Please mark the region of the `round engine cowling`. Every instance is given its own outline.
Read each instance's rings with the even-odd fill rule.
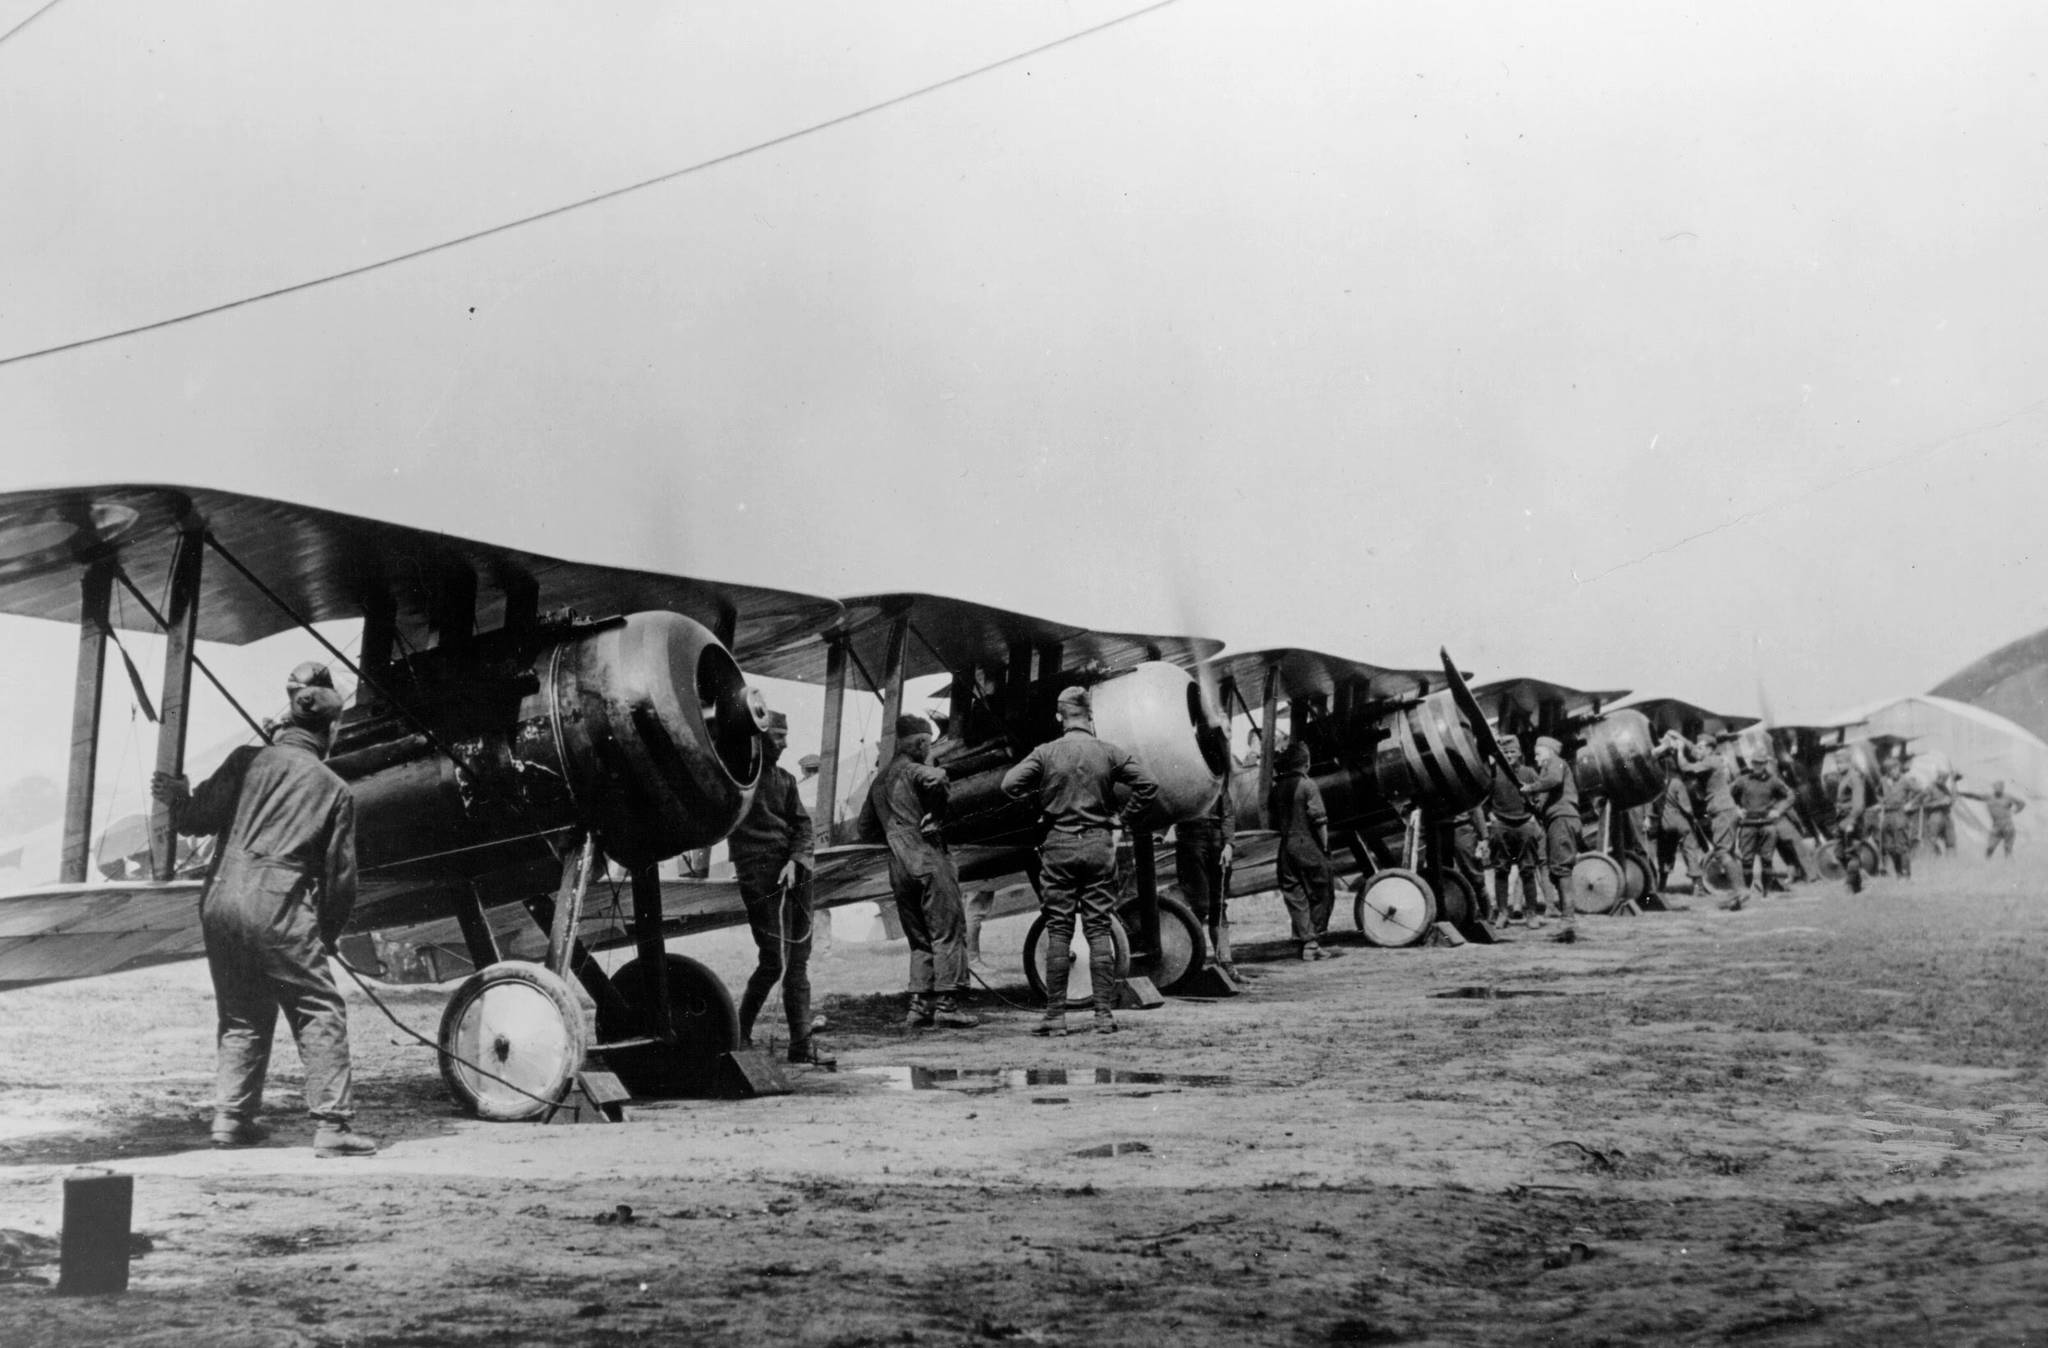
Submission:
[[[681,614],[654,612],[630,615],[622,622],[554,648],[540,695],[549,699],[564,772],[580,814],[598,833],[608,856],[629,867],[651,863],[721,839],[740,821],[761,771],[760,742],[742,671],[710,630]]]
[[[1189,672],[1166,662],[1147,662],[1096,686],[1090,694],[1095,725],[1099,738],[1128,750],[1160,787],[1158,802],[1142,824],[1153,829],[1198,816],[1215,804],[1228,763],[1227,738],[1206,709],[1199,686]]]
[[[1485,796],[1492,779],[1475,734],[1449,691],[1439,691],[1390,717],[1390,733],[1379,743],[1374,764],[1374,778],[1382,793],[1437,810],[1453,812],[1470,808]]]
[[[721,839],[739,821],[761,769],[759,742],[739,666],[708,629],[681,614],[651,611],[576,631],[568,638],[489,658],[428,652],[410,680],[394,677],[393,686],[413,688],[406,717],[385,706],[345,718],[331,767],[352,785],[357,804],[360,859],[367,866],[393,867],[427,856],[460,857],[476,868],[497,863],[492,846],[575,824],[595,831],[607,855],[628,866],[645,865]],[[453,759],[412,725],[414,718],[432,728]]]
[[[1599,794],[1618,807],[1631,808],[1655,799],[1665,784],[1666,770],[1655,753],[1655,737],[1649,720],[1639,712],[1624,709],[1607,714],[1587,728],[1574,763],[1580,792]]]

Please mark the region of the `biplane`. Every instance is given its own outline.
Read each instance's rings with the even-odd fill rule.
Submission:
[[[524,1117],[560,1094],[592,1050],[639,1095],[703,1083],[737,1044],[732,1002],[709,969],[663,947],[681,927],[665,912],[660,860],[720,840],[743,814],[761,769],[760,729],[736,652],[774,649],[841,618],[833,599],[575,562],[290,503],[199,487],[112,485],[0,494],[0,612],[75,624],[80,630],[59,884],[0,900],[0,986],[93,975],[202,953],[195,900],[204,876],[180,861],[164,808],[150,818],[147,879],[86,884],[107,639],[116,624],[166,635],[155,768],[181,773],[195,672],[210,678],[197,643],[245,644],[298,626],[360,618],[359,657],[329,652],[359,680],[328,760],[356,794],[361,888],[352,931],[453,917],[467,938],[477,971],[453,993],[441,1026],[444,1074],[462,1103],[489,1117]],[[631,875],[631,902],[616,924],[636,956],[607,975],[583,938],[586,902],[606,858]],[[500,960],[490,911],[510,907],[548,934],[539,963]],[[588,1034],[572,978],[595,1003],[595,1041]]]
[[[1202,637],[1100,632],[933,594],[891,593],[847,598],[843,619],[827,632],[806,634],[751,659],[749,668],[758,675],[823,686],[825,711],[817,792],[819,836],[833,842],[820,850],[814,892],[839,902],[887,896],[886,850],[871,817],[836,818],[845,702],[848,689],[864,690],[882,700],[880,764],[894,756],[893,728],[908,680],[947,675],[945,725],[931,760],[953,780],[945,834],[958,862],[963,887],[982,887],[1022,874],[1036,884],[1037,819],[1034,805],[1001,792],[1001,776],[1034,747],[1061,733],[1054,708],[1060,689],[1076,683],[1090,688],[1097,732],[1131,752],[1162,789],[1150,816],[1131,832],[1128,898],[1113,929],[1120,963],[1165,990],[1200,972],[1207,957],[1201,926],[1183,902],[1160,894],[1153,833],[1213,808],[1228,767],[1227,731],[1189,667],[1219,652],[1222,643]],[[1046,959],[1042,915],[1027,929],[1023,963],[1034,992],[1042,993]],[[1089,991],[1078,973],[1070,983],[1070,1000],[1085,1001]]]
[[[1578,785],[1585,843],[1569,879],[1578,912],[1608,913],[1627,903],[1651,900],[1662,883],[1642,811],[1665,787],[1667,770],[1657,753],[1657,737],[1646,715],[1631,709],[1605,710],[1628,694],[1628,690],[1589,691],[1524,676],[1494,682],[1474,690],[1474,696],[1501,734],[1517,737],[1527,753],[1539,735],[1558,739],[1574,769]]]
[[[1760,718],[1712,711],[1682,699],[1669,697],[1639,698],[1613,710],[1615,714],[1625,711],[1638,714],[1647,719],[1653,740],[1660,743],[1667,734],[1675,734],[1691,745],[1703,734],[1715,740],[1727,739],[1756,726]],[[1689,789],[1681,776],[1671,776],[1668,789],[1688,792],[1684,810],[1698,851],[1701,884],[1716,892],[1730,892],[1740,885],[1740,867],[1733,853],[1716,847],[1690,798]],[[1656,893],[1669,886],[1675,854],[1668,848],[1652,848],[1649,856],[1654,865]]]
[[[1476,893],[1451,862],[1450,830],[1484,795],[1501,752],[1458,670],[1446,654],[1440,669],[1396,670],[1314,650],[1278,648],[1223,656],[1206,664],[1202,675],[1216,684],[1221,706],[1248,719],[1259,732],[1258,762],[1232,780],[1239,833],[1229,886],[1232,897],[1272,889],[1277,842],[1266,814],[1284,715],[1286,736],[1308,747],[1311,774],[1325,797],[1331,840],[1342,848],[1333,861],[1364,874],[1352,902],[1357,928],[1375,945],[1404,946],[1419,940],[1439,918],[1467,925],[1477,916]]]

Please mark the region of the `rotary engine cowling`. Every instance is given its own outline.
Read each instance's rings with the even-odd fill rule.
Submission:
[[[1154,829],[1198,816],[1214,806],[1228,766],[1227,734],[1209,715],[1199,686],[1189,672],[1166,662],[1144,663],[1093,688],[1091,699],[1096,730],[1101,739],[1128,750],[1161,788],[1155,809],[1140,823]]]
[[[1380,741],[1375,756],[1374,779],[1382,795],[1450,813],[1472,808],[1486,795],[1491,779],[1478,739],[1448,690],[1433,694],[1387,718],[1388,734]]]
[[[393,708],[374,706],[345,718],[330,765],[354,787],[359,817],[359,850],[365,865],[392,866],[419,858],[480,851],[545,830],[580,825],[596,832],[607,855],[627,866],[645,865],[719,840],[739,821],[762,768],[758,734],[738,664],[709,630],[681,614],[650,612],[555,632],[513,649],[501,635],[481,639],[475,652],[427,652],[388,680],[406,693],[407,709],[454,752],[454,763]]]
[[[1608,713],[1586,729],[1574,764],[1580,793],[1598,794],[1620,808],[1632,808],[1655,799],[1664,787],[1667,772],[1656,753],[1655,735],[1647,718],[1639,712],[1625,709]]]

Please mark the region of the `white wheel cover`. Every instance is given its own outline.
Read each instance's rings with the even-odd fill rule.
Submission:
[[[1361,896],[1361,930],[1376,946],[1397,947],[1412,944],[1424,934],[1430,903],[1429,895],[1415,878],[1404,874],[1383,873],[1368,880]]]
[[[527,981],[507,980],[487,983],[464,1007],[448,1048],[463,1061],[452,1065],[471,1094],[481,1103],[513,1107],[531,1102],[520,1091],[549,1098],[580,1064],[580,1035],[564,1021],[559,1006],[543,991]],[[481,1075],[467,1064],[477,1065],[505,1082]]]

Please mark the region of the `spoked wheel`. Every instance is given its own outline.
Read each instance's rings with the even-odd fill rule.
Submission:
[[[1846,868],[1843,860],[1839,841],[1829,841],[1816,848],[1814,858],[1815,866],[1822,877],[1829,880],[1840,880],[1846,873]]]
[[[1471,883],[1463,873],[1453,870],[1443,870],[1438,889],[1438,919],[1457,926],[1465,926],[1478,916],[1476,898]]]
[[[1738,888],[1742,880],[1740,868],[1734,856],[1726,850],[1717,849],[1710,854],[1703,866],[1702,878],[1708,890],[1718,893],[1729,893]]]
[[[1863,873],[1866,878],[1875,876],[1880,873],[1881,857],[1877,846],[1867,840],[1860,840],[1856,843]]]
[[[1360,931],[1371,944],[1384,947],[1403,947],[1417,943],[1437,920],[1438,900],[1426,880],[1414,871],[1400,868],[1378,870],[1361,885],[1354,902],[1354,917]]]
[[[1202,970],[1206,963],[1206,944],[1201,924],[1190,906],[1175,892],[1162,892],[1159,896],[1160,957],[1153,976],[1157,987],[1162,992],[1171,991],[1177,984]],[[1127,932],[1137,923],[1137,915],[1133,907],[1127,905],[1117,913]]]
[[[1622,866],[1613,856],[1603,852],[1588,852],[1577,857],[1568,881],[1574,907],[1577,912],[1592,914],[1610,914],[1622,901],[1624,881]]]
[[[1067,1007],[1086,1008],[1092,1006],[1092,976],[1089,964],[1089,949],[1078,916],[1071,941],[1072,962],[1067,989]],[[1041,911],[1028,930],[1025,943],[1024,962],[1028,982],[1037,1003],[1044,1004],[1048,984],[1045,935],[1047,915]],[[1112,915],[1110,926],[1115,976],[1120,980],[1128,975],[1130,967],[1130,946],[1127,932],[1121,920]],[[1162,900],[1161,923],[1163,945],[1169,920]]]
[[[714,1087],[719,1060],[739,1044],[739,1027],[735,1004],[718,978],[705,964],[673,952],[664,956],[671,1023],[677,1042],[648,1044],[608,1052],[605,1057],[630,1092],[643,1097],[703,1093]],[[649,978],[643,962],[635,958],[612,975],[613,984],[629,1008],[635,1034],[645,1033]]]
[[[587,1038],[584,1012],[570,984],[539,964],[508,960],[487,966],[461,982],[445,1008],[439,1034],[443,1078],[459,1105],[477,1117],[495,1121],[520,1121],[541,1117],[560,1098],[583,1060]]]
[[[1657,888],[1655,866],[1646,855],[1636,852],[1624,852],[1619,858],[1623,879],[1622,899],[1639,901]]]

